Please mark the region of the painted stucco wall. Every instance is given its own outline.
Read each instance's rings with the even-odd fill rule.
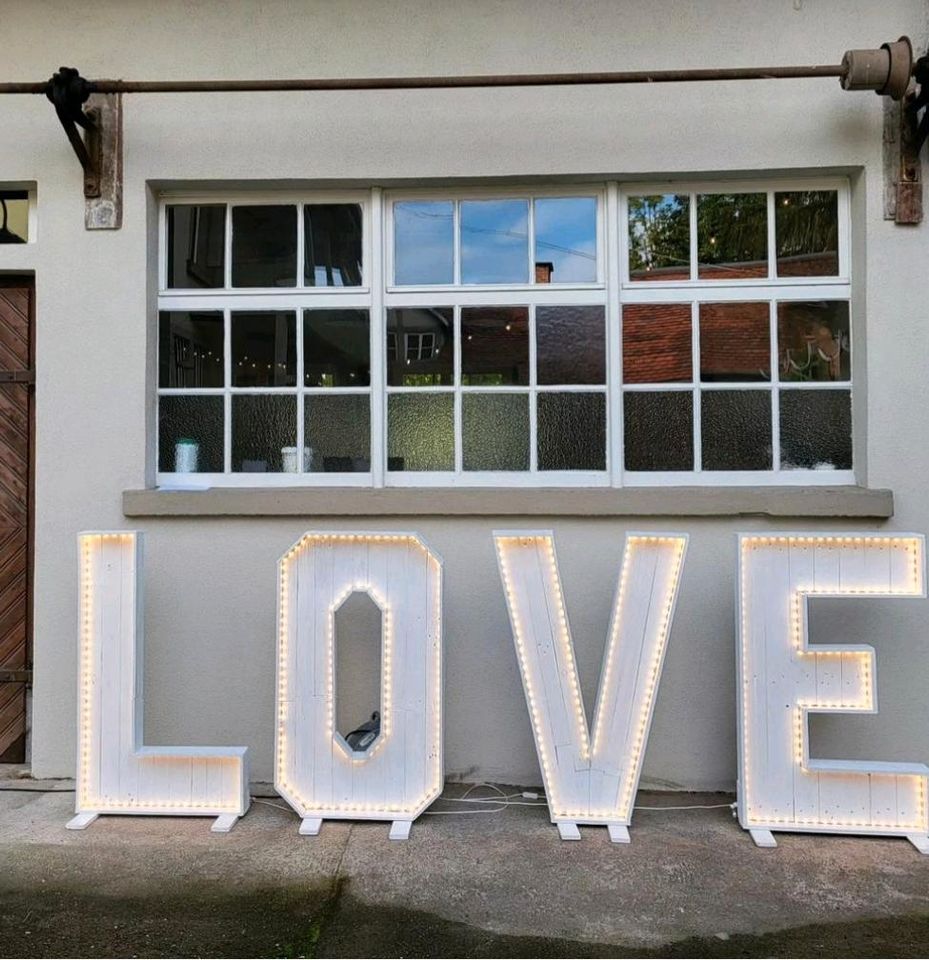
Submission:
[[[34,245],[0,248],[0,272],[35,271],[37,286],[37,487],[33,770],[36,776],[69,776],[74,772],[77,575],[75,534],[82,529],[133,527],[146,532],[146,717],[148,742],[248,744],[257,780],[272,774],[275,560],[306,528],[413,529],[445,557],[447,774],[535,784],[539,775],[490,537],[494,527],[520,525],[520,517],[340,519],[331,517],[126,519],[121,512],[121,491],[145,486],[151,474],[154,340],[152,187],[159,183],[281,181],[376,183],[494,177],[647,177],[807,171],[847,172],[853,181],[855,296],[861,322],[856,343],[857,458],[861,481],[895,491],[896,515],[889,523],[858,522],[856,528],[929,532],[929,416],[929,310],[925,302],[929,225],[903,229],[881,219],[881,102],[874,94],[845,94],[834,80],[695,85],[373,93],[129,96],[125,104],[125,224],[119,232],[84,232],[80,170],[47,102],[41,97],[0,97],[0,181],[38,183],[38,232]],[[907,32],[923,50],[929,31],[929,10],[923,0],[716,0],[712,2],[487,0],[414,2],[87,2],[77,22],[51,1],[3,0],[3,79],[38,80],[67,63],[92,76],[150,79],[526,72],[837,62],[846,48],[875,46]],[[731,786],[735,778],[734,533],[740,529],[844,529],[836,520],[534,517],[525,526],[554,528],[585,695],[592,704],[625,530],[687,530],[691,544],[645,766],[644,782],[679,787]],[[821,640],[877,641],[880,716],[827,718],[814,723],[814,749],[833,756],[929,761],[929,638],[927,602],[857,601],[816,611]]]

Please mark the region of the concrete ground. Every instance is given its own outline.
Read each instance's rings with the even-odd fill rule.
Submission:
[[[0,956],[496,956],[926,956],[929,952],[929,863],[904,840],[781,835],[777,850],[757,850],[726,809],[637,810],[630,845],[611,845],[604,829],[584,828],[581,842],[561,842],[543,806],[512,806],[493,814],[491,806],[438,803],[431,810],[469,809],[463,816],[424,816],[415,823],[409,842],[390,842],[386,824],[327,822],[318,838],[297,836],[298,818],[277,798],[257,802],[229,835],[211,834],[208,819],[105,817],[81,833],[63,829],[74,805],[72,792],[41,792],[35,781],[0,782]],[[731,798],[721,795],[640,794],[638,803],[651,805],[726,804]],[[449,785],[445,795],[462,795],[462,785]],[[471,796],[491,796],[483,787]]]

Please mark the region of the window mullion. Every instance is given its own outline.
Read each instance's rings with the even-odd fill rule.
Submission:
[[[620,213],[618,183],[612,182],[607,185],[605,270],[606,280],[606,350],[607,426],[608,466],[612,486],[619,487],[623,484],[623,441],[622,357],[621,280],[622,272],[621,253],[625,248],[622,238],[624,227]]]
[[[231,310],[227,308],[223,310],[224,320],[224,473],[228,474],[232,473],[232,397],[230,388],[232,381],[231,323]]]
[[[701,364],[700,355],[700,340],[699,315],[700,305],[694,301],[691,305],[691,324],[693,400],[693,432],[694,454],[693,465],[694,471],[698,472],[702,470],[702,402],[700,368]]]
[[[370,402],[369,406],[370,426],[370,446],[372,485],[377,488],[385,486],[386,455],[386,428],[387,406],[385,382],[386,378],[386,315],[384,301],[385,235],[383,194],[380,188],[373,188],[371,192],[370,213],[370,242],[363,248],[368,252],[369,260],[368,275],[371,293],[370,316]]]

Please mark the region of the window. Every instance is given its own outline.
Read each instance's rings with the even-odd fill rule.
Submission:
[[[165,485],[592,485],[853,482],[847,185],[840,181],[805,183],[668,185],[623,189],[616,183],[520,190],[282,194],[166,197],[162,200],[158,354],[158,482]]]
[[[0,244],[16,244],[27,243],[34,238],[34,222],[35,192],[24,189],[0,189]]]

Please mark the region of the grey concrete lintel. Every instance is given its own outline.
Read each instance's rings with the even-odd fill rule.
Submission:
[[[398,488],[378,489],[349,487],[285,488],[212,488],[204,490],[128,490],[123,492],[123,513],[126,517],[189,516],[685,516],[756,516],[813,518],[860,518],[885,519],[894,515],[893,491],[852,486],[797,487],[720,487],[487,489],[483,488]]]

